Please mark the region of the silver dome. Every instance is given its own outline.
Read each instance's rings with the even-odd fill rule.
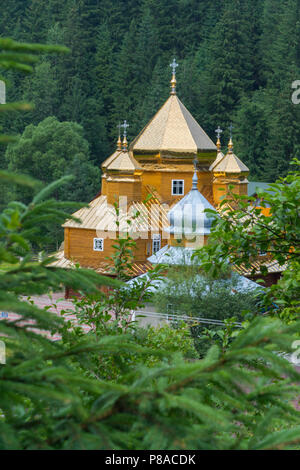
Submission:
[[[210,209],[215,211],[215,209],[197,189],[197,184],[198,180],[196,171],[193,177],[193,186],[191,191],[183,198],[169,211],[168,216],[170,226],[168,230],[170,234],[182,236],[189,234],[200,235],[209,235],[211,230],[211,226],[214,219],[214,215],[205,213],[205,209]]]

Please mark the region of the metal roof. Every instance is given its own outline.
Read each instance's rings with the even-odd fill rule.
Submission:
[[[271,193],[273,192],[271,188],[270,187],[270,183],[262,182],[255,182],[249,181],[248,186],[248,196],[252,196],[256,194],[258,190],[268,191]]]
[[[222,279],[217,279],[213,282],[218,286],[231,289],[233,294],[237,292],[241,292],[252,291],[258,289],[262,291],[266,289],[259,284],[233,271],[231,274],[230,278]],[[173,295],[178,296],[182,295],[182,290],[186,293],[187,287],[187,283],[190,290],[191,297],[195,295],[195,288],[200,282],[202,286],[207,280],[201,273],[195,274],[192,281],[189,279],[183,280],[182,285],[178,285],[177,291]],[[152,293],[166,289],[168,289],[172,282],[167,276],[162,279],[159,279],[152,282],[147,289],[147,292]],[[126,282],[126,284],[132,287],[144,279],[150,279],[147,273]],[[208,281],[206,287],[203,293],[207,292],[208,293],[210,289]],[[126,290],[126,287],[121,288]]]
[[[141,167],[135,159],[130,153],[126,151],[122,151],[117,155],[107,164],[106,169],[108,171],[118,171],[133,172],[136,170],[141,170]]]
[[[216,151],[217,147],[193,117],[176,95],[171,95],[161,108],[136,138],[131,145],[131,149],[135,152],[164,152],[168,151],[178,153],[190,153],[194,154],[201,151]]]
[[[193,178],[193,186],[191,190],[188,194],[175,204],[168,214],[168,218],[170,223],[170,227],[168,230],[171,234],[178,235],[190,234],[205,235],[209,234],[214,217],[204,212],[207,209],[215,211],[215,209],[202,194],[198,191],[197,186],[198,181],[196,171]]]
[[[154,228],[159,231],[164,230],[169,224],[166,211],[164,205],[155,199],[155,204],[159,206],[152,210],[151,200],[147,203],[139,202],[132,202],[127,210],[120,210],[120,215],[118,220],[120,224],[119,227],[120,231],[125,231],[144,233],[150,231]],[[66,222],[62,227],[86,229],[101,231],[118,231],[115,207],[107,203],[107,196],[99,196],[90,203],[88,207],[84,207],[73,214],[73,216],[81,220],[81,224],[72,220]],[[127,223],[128,220],[132,220],[130,226]]]
[[[209,171],[212,171],[217,164],[221,162],[220,161],[224,158],[224,155],[220,150],[217,154],[217,156],[215,160],[212,164],[209,169]]]
[[[198,258],[192,259],[192,255],[196,251],[192,248],[178,246],[177,247],[166,245],[154,255],[150,256],[147,260],[154,265],[158,264],[175,265],[199,265]],[[261,260],[252,261],[250,267],[246,267],[243,265],[232,265],[232,269],[242,276],[252,276],[255,269],[254,275],[260,275],[260,266],[265,265],[267,268],[269,273],[280,273],[287,269],[287,264],[281,265],[276,261],[272,260],[267,260],[259,259]]]
[[[228,152],[213,168],[213,172],[216,173],[249,173],[249,169],[234,153],[230,152]]]
[[[161,249],[155,254],[149,257],[148,261],[153,264],[180,265],[198,265],[197,261],[192,260],[192,255],[194,254],[195,250],[191,248],[185,247],[177,247],[167,245]]]
[[[56,267],[66,269],[74,269],[77,262],[73,260],[64,257],[64,253],[65,252],[61,251],[55,254],[57,259],[49,266]],[[146,273],[154,267],[148,262],[137,262],[132,264],[127,274],[131,277],[136,277]],[[112,262],[106,261],[98,262],[97,266],[83,266],[83,267],[92,269],[98,273],[101,274],[113,276],[114,275]]]
[[[120,155],[121,152],[122,154],[122,150],[117,149],[114,153],[105,160],[101,165],[102,168],[104,169],[116,158]]]
[[[254,275],[260,275],[260,266],[264,265],[268,268],[268,273],[279,273],[284,272],[287,268],[287,263],[281,265],[275,260],[269,260],[271,261],[263,260],[252,261],[250,267],[246,267],[243,265],[239,265],[241,266],[236,265],[232,268],[240,274],[244,275],[245,276],[249,276],[253,275],[253,271],[255,271]]]
[[[91,229],[96,229],[100,218],[102,213],[107,210],[107,200],[106,196],[100,196],[91,201],[88,207],[83,207],[71,215],[81,220],[81,224],[76,222],[72,220],[68,220],[62,227],[69,227]]]

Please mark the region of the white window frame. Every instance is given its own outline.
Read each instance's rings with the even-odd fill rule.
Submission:
[[[178,180],[172,179],[172,196],[183,196],[184,194],[184,180]],[[182,182],[182,194],[175,193],[174,190],[174,182]]]
[[[156,234],[152,235],[152,253],[153,255],[157,253],[161,248],[161,235],[159,234]],[[157,247],[154,246],[158,243],[158,250]]]
[[[104,239],[102,238],[94,238],[93,241],[93,249],[94,251],[103,252],[104,250]],[[97,248],[96,245],[99,240],[103,241],[102,242],[102,244],[101,248]]]

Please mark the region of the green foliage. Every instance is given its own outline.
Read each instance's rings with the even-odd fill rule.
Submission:
[[[252,31],[254,26],[250,26],[248,17],[249,13],[248,8],[245,3],[239,0],[232,0],[227,2],[223,12],[212,33],[214,37],[209,43],[209,63],[203,79],[205,90],[205,106],[207,119],[211,130],[216,122],[220,122],[225,130],[232,118],[232,110],[238,106],[245,90],[249,91],[253,88],[254,68],[255,62],[247,60],[253,48],[255,38],[255,34],[249,34],[249,25]]]
[[[57,0],[50,0],[46,3],[41,0],[11,0],[1,10],[0,27],[4,34],[20,40],[68,45],[70,53],[52,56],[51,48],[43,49],[44,55],[36,64],[35,73],[25,79],[5,71],[10,99],[17,101],[28,100],[37,106],[29,113],[4,118],[2,124],[6,133],[21,134],[29,123],[36,125],[51,114],[61,121],[75,121],[83,126],[93,157],[98,166],[114,149],[117,134],[116,123],[125,118],[130,122],[129,137],[134,138],[168,96],[170,75],[169,64],[174,56],[180,65],[178,69],[178,95],[210,136],[214,139],[214,131],[219,123],[226,130],[230,121],[234,121],[236,136],[236,152],[251,169],[251,178],[270,182],[287,173],[289,162],[299,152],[300,108],[291,102],[292,82],[300,77],[299,46],[299,2],[295,0],[254,0],[198,1],[156,0],[120,1],[104,0],[100,2],[68,0],[59,6]],[[35,55],[24,47],[19,53],[27,60],[26,55]],[[22,69],[35,64],[19,61]],[[224,145],[229,135],[224,132]]]
[[[82,334],[79,326],[75,327],[45,309],[41,310],[19,296],[38,294],[59,289],[64,285],[83,292],[97,294],[96,284],[114,282],[88,270],[75,269],[66,271],[51,267],[51,259],[46,257],[37,262],[33,260],[30,245],[38,236],[38,225],[36,221],[43,203],[42,193],[30,207],[14,202],[1,217],[1,235],[0,264],[6,266],[0,273],[0,309],[17,313],[20,317],[13,321],[2,319],[0,323],[1,334],[5,336],[7,355],[6,364],[0,365],[0,448],[5,449],[266,449],[297,446],[300,438],[299,415],[290,402],[297,397],[298,389],[290,384],[300,380],[295,368],[272,351],[289,351],[299,325],[284,326],[279,320],[263,319],[255,320],[235,338],[225,352],[215,345],[201,361],[193,359],[194,353],[186,328],[182,325],[175,332],[166,326],[157,331],[150,328],[146,331],[130,328],[124,317],[112,323],[106,314],[104,298],[98,306],[84,299],[77,302],[78,320],[93,327],[90,333]],[[50,220],[65,217],[60,202],[57,211],[47,201],[44,208]],[[62,335],[63,341],[50,340],[54,333]],[[51,189],[43,191],[45,198]],[[132,301],[132,293],[128,292],[128,298]]]
[[[27,126],[24,132],[17,143],[9,145],[6,152],[6,159],[8,163],[9,170],[13,172],[23,172],[46,183],[48,183],[64,175],[76,173],[76,184],[72,183],[56,192],[56,196],[61,199],[80,201],[89,201],[92,196],[97,192],[100,178],[100,172],[89,160],[89,149],[88,142],[84,139],[82,127],[76,123],[70,122],[60,122],[54,117],[48,117],[37,126],[31,125]],[[22,196],[26,203],[26,198]]]
[[[216,338],[221,338],[222,347],[227,346],[231,335],[231,327],[236,330],[235,323],[251,319],[258,314],[261,294],[261,290],[240,289],[238,275],[229,272],[215,279],[208,277],[203,272],[199,274],[199,268],[186,266],[170,269],[162,287],[155,291],[153,301],[158,312],[169,314],[191,317],[189,325],[196,349],[201,356],[210,348]],[[195,318],[193,322],[193,317],[224,321],[226,326],[200,323]]]
[[[19,70],[23,72],[31,72],[34,70],[30,64],[35,64],[38,60],[38,54],[44,53],[64,53],[68,52],[68,48],[61,46],[56,46],[33,44],[20,43],[13,40],[9,38],[0,38],[0,47],[1,51],[0,60],[1,67],[8,69],[12,69]]]
[[[291,448],[299,443],[299,415],[289,403],[296,391],[283,376],[299,381],[298,373],[282,359],[272,353],[274,349],[287,348],[291,339],[288,330],[278,321],[263,320],[255,322],[235,339],[227,352],[222,354],[215,345],[203,361],[186,362],[181,355],[156,349],[152,351],[135,343],[132,336],[104,336],[96,343],[88,336],[69,349],[62,350],[61,345],[50,342],[43,346],[44,353],[47,347],[56,349],[44,356],[36,352],[32,360],[33,343],[30,347],[31,360],[17,360],[15,355],[10,351],[8,364],[1,368],[2,383],[6,393],[1,393],[1,406],[4,416],[1,423],[1,448],[92,449],[267,449],[284,447],[285,442]],[[122,369],[117,381],[86,376],[94,368],[93,355],[97,352],[102,363],[101,371],[105,371],[105,360],[115,360]],[[169,359],[147,367],[144,363],[159,355]],[[158,345],[159,337],[166,339],[166,332],[155,337],[150,335],[148,343]],[[135,358],[131,367],[121,361],[131,353]],[[82,365],[77,369],[69,357],[75,357]]]
[[[235,318],[224,319],[224,327],[220,328],[216,328],[212,327],[208,328],[204,328],[200,335],[196,327],[192,328],[198,333],[198,341],[196,341],[197,346],[197,350],[201,349],[207,352],[212,343],[213,344],[217,343],[224,353],[229,347],[231,343],[232,339],[239,335],[240,331],[237,329]],[[203,343],[203,340],[207,340]]]
[[[296,448],[300,440],[299,413],[290,402],[297,397],[298,387],[292,386],[300,377],[294,367],[273,351],[289,351],[299,327],[298,323],[284,324],[278,319],[256,319],[235,338],[225,352],[216,345],[210,349],[203,360],[187,360],[184,356],[192,358],[184,325],[176,333],[164,326],[156,333],[151,329],[146,332],[124,332],[123,323],[113,330],[114,334],[105,334],[103,328],[111,329],[107,318],[101,318],[102,306],[95,317],[95,305],[87,302],[79,306],[78,319],[98,324],[99,338],[95,333],[80,335],[77,329],[46,309],[40,310],[22,296],[46,293],[59,290],[64,286],[89,294],[98,295],[99,284],[106,284],[117,289],[121,287],[119,282],[99,275],[90,270],[75,269],[63,270],[50,266],[53,259],[43,254],[35,261],[32,246],[44,243],[43,223],[62,223],[67,217],[70,204],[46,199],[63,181],[52,184],[38,193],[30,204],[13,202],[0,214],[0,310],[15,312],[19,316],[11,321],[0,319],[0,333],[6,345],[6,364],[0,364],[0,449],[259,449]],[[35,8],[26,9],[26,18],[44,24],[39,16],[41,0],[32,0]],[[33,179],[11,176],[2,172],[0,177],[6,181],[33,186]],[[97,376],[96,371],[103,373],[114,363],[118,363],[118,373],[113,378]],[[53,17],[55,9],[53,0],[47,7],[49,18]],[[55,342],[50,336],[58,332],[64,340]],[[184,343],[183,355],[175,345],[181,346],[181,338]],[[100,359],[95,370],[95,354]],[[147,284],[147,278],[142,285],[142,292]],[[110,5],[105,1],[104,10]],[[145,340],[147,346],[139,344]],[[75,5],[71,0],[67,5]]]
[[[238,277],[234,274],[216,279],[211,279],[204,275],[199,273],[200,270],[179,268],[169,270],[167,279],[163,287],[159,289],[155,296],[154,300],[157,308],[160,312],[165,313],[202,317],[222,320],[234,316],[238,317],[239,322],[243,318],[242,315],[243,310],[253,314],[257,311],[257,292],[249,290],[243,291],[237,290],[238,282]]]
[[[149,326],[146,328],[137,329],[136,334],[135,332],[138,341],[145,346],[157,350],[164,350],[174,354],[178,353],[179,350],[185,359],[194,359],[198,357],[197,353],[194,347],[194,343],[191,337],[189,327],[183,322],[179,322],[174,329],[167,324],[155,328]],[[148,366],[158,365],[158,358],[155,356],[149,356],[146,362]],[[141,335],[142,343],[138,335],[139,334]]]
[[[268,292],[265,298],[266,306],[270,309],[274,309],[274,302],[277,304],[276,313],[280,313],[277,308],[288,308],[288,317],[292,311],[299,314],[299,294],[300,290],[299,279],[300,233],[299,203],[300,185],[299,160],[295,159],[294,164],[296,169],[290,172],[287,177],[281,178],[275,183],[271,185],[269,191],[260,191],[258,195],[260,207],[257,207],[258,203],[254,198],[250,199],[244,196],[238,196],[231,194],[229,199],[222,202],[221,218],[215,218],[213,230],[208,245],[195,254],[201,261],[203,268],[212,275],[218,276],[219,271],[224,265],[228,267],[228,262],[239,266],[243,265],[249,268],[252,262],[258,259],[258,253],[262,252],[267,254],[260,262],[260,271],[263,276],[269,272],[263,261],[275,261],[287,268],[278,284]],[[255,268],[252,274],[257,274]]]
[[[13,321],[2,319],[0,323],[1,335],[5,334],[7,357],[6,364],[0,365],[0,449],[265,449],[297,446],[300,438],[299,415],[290,402],[297,397],[298,389],[290,384],[300,379],[295,369],[272,351],[289,351],[299,325],[285,326],[278,320],[255,320],[233,340],[225,352],[215,345],[201,361],[193,359],[195,354],[186,327],[181,324],[176,331],[165,325],[158,330],[132,328],[124,316],[112,322],[107,314],[110,304],[105,304],[104,296],[97,304],[81,298],[76,304],[79,326],[75,327],[45,309],[41,311],[31,303],[21,298],[20,294],[40,294],[66,286],[98,296],[95,284],[113,282],[88,270],[75,269],[66,271],[51,267],[51,259],[32,260],[30,245],[38,237],[36,221],[43,199],[42,193],[30,207],[15,203],[1,217],[1,265],[6,264],[5,269],[0,271],[0,310],[16,312],[20,317]],[[44,210],[49,206],[48,219],[63,218],[61,202],[57,211],[46,202]],[[82,334],[80,326],[84,322],[92,327],[90,333]],[[54,333],[62,335],[63,341],[50,340]],[[128,298],[133,301],[133,292],[127,292]],[[43,191],[45,198],[51,189]]]
[[[137,322],[132,321],[132,309],[139,308],[143,305],[145,291],[140,284],[138,289],[126,289],[126,300],[122,302],[115,289],[108,297],[101,293],[94,295],[85,295],[80,298],[74,298],[75,315],[78,324],[75,328],[71,320],[66,322],[63,329],[62,338],[65,345],[72,349],[81,340],[88,340],[95,344],[100,344],[104,337],[116,337],[123,338],[130,346],[126,353],[102,356],[98,351],[89,350],[89,365],[87,369],[85,355],[75,358],[75,363],[81,368],[82,374],[97,378],[102,380],[119,381],[124,373],[132,370],[133,366],[143,365],[149,367],[157,366],[163,357],[165,362],[171,362],[171,353],[180,353],[188,359],[197,357],[188,327],[182,323],[175,329],[167,325],[156,328],[151,327],[143,328],[139,327]],[[74,316],[74,309],[60,311],[65,318],[69,315]],[[135,353],[140,351],[139,346],[146,347],[147,355]],[[163,354],[157,353],[163,349]]]
[[[165,266],[157,266],[147,272],[146,276],[137,280],[132,279],[130,283],[117,289],[112,289],[108,292],[99,292],[93,295],[88,295],[79,291],[80,297],[72,299],[78,325],[75,329],[71,321],[65,324],[62,337],[64,343],[71,347],[80,339],[87,336],[97,343],[104,336],[121,336],[129,332],[132,334],[131,339],[134,343],[150,347],[158,348],[159,343],[165,342],[164,349],[168,351],[175,351],[179,349],[189,355],[196,354],[190,337],[188,328],[183,325],[175,330],[166,325],[158,330],[152,328],[144,329],[138,328],[136,323],[132,320],[132,315],[135,310],[144,307],[145,301],[149,302],[153,296],[151,288],[154,283],[162,279],[161,274]],[[98,353],[91,353],[93,368],[90,367],[89,374],[102,379],[117,380],[120,374],[124,373],[124,368],[141,363],[151,366],[158,362],[157,356],[149,354],[149,358],[139,357],[129,351],[121,356],[105,358],[99,357]],[[127,232],[118,232],[116,243],[113,245],[114,253],[107,259],[111,268],[111,273],[118,280],[122,281],[129,280],[132,273],[133,251],[137,244],[129,234],[131,224],[140,214],[136,213],[132,218],[127,220]],[[116,224],[120,229],[120,207],[115,202]],[[60,312],[65,316],[70,315],[74,316],[74,308]],[[79,365],[85,364],[80,360]],[[90,329],[86,335],[86,328]],[[86,372],[84,366],[82,372]]]
[[[27,174],[47,184],[65,175],[73,175],[74,179],[57,187],[54,196],[57,200],[74,201],[84,201],[88,202],[97,194],[100,180],[100,170],[94,166],[89,156],[89,145],[83,134],[83,129],[79,124],[72,122],[60,122],[54,117],[48,117],[36,126],[30,124],[16,142],[8,146],[5,155],[9,170],[13,172]],[[5,196],[6,202],[17,198],[28,204],[33,194],[32,189],[26,189],[11,185],[7,190]],[[47,247],[57,249],[63,235],[61,228],[57,225],[48,226],[52,235],[52,240]]]

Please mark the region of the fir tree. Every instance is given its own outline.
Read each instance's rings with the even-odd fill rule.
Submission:
[[[203,104],[206,110],[206,121],[209,131],[213,132],[215,124],[218,122],[225,128],[232,119],[234,112],[239,104],[243,95],[253,89],[253,66],[249,59],[251,55],[251,46],[248,35],[248,25],[246,20],[242,0],[234,0],[225,2],[224,12],[212,33],[209,52],[210,58],[209,64],[201,82],[203,86]]]

